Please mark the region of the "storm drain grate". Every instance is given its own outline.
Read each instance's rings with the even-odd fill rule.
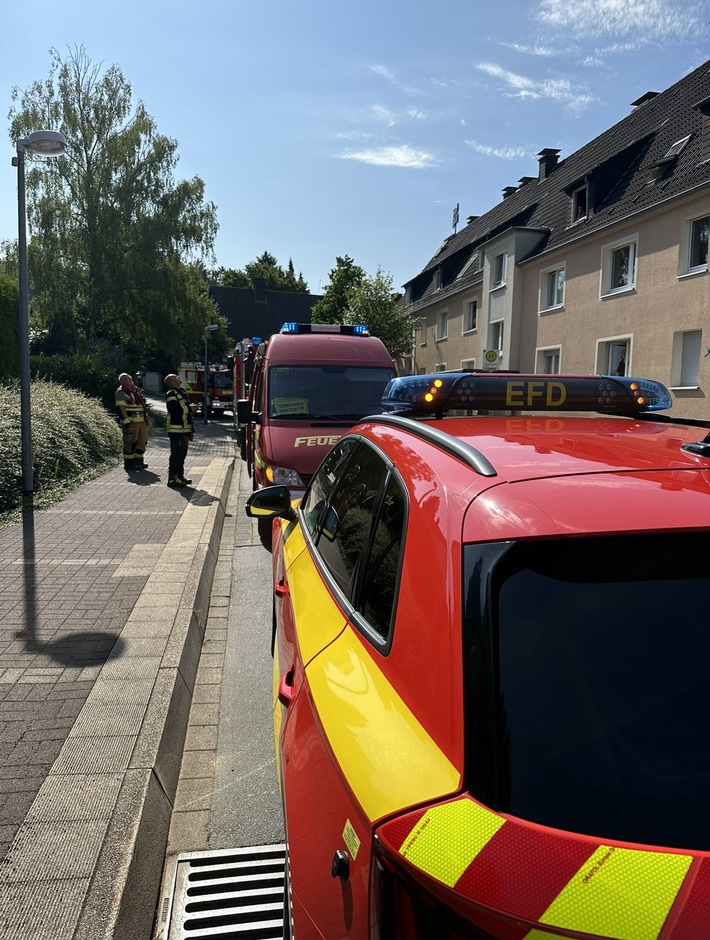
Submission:
[[[285,875],[285,845],[275,844],[213,851],[182,853],[169,860],[166,869],[156,940],[186,940],[190,938],[211,938],[248,940],[283,940],[283,923]]]

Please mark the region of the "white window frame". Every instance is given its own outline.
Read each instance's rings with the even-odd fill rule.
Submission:
[[[445,372],[447,368],[447,367],[445,362],[441,363],[436,363],[434,368],[434,372]]]
[[[435,269],[433,279],[433,287],[435,291],[439,291],[442,289],[443,285],[442,271],[440,267]]]
[[[708,230],[710,227],[710,215],[705,215],[692,220],[689,225],[688,254],[688,262],[687,273],[698,273],[708,270]],[[705,223],[704,248],[705,259],[693,265],[693,250],[697,243],[699,237],[702,238],[698,230],[703,223]]]
[[[679,331],[673,334],[673,342],[671,372],[671,387],[675,389],[698,389],[700,385],[700,376],[702,352],[702,330]]]
[[[561,374],[561,346],[553,346],[551,347],[541,347],[536,350],[536,372],[543,374]],[[557,362],[557,367],[556,371],[548,371],[546,368],[546,360],[548,356],[556,356]]]
[[[477,332],[478,308],[478,299],[472,299],[470,300],[464,301],[464,311],[463,334]],[[473,316],[471,316],[471,312],[473,309]],[[470,324],[473,320],[473,325]]]
[[[442,311],[438,311],[436,315],[436,342],[445,341],[448,337],[448,310],[444,310]]]
[[[496,321],[492,321],[489,326],[489,344],[488,348],[497,350],[502,355],[505,330],[505,321],[502,319]]]
[[[602,246],[600,284],[600,296],[604,298],[633,292],[636,288],[639,235],[636,233]],[[626,248],[629,252],[628,265],[628,282],[624,284],[613,285],[612,280],[617,258]]]
[[[556,265],[542,269],[540,273],[539,300],[538,312],[541,313],[563,308],[566,283],[566,263]],[[555,288],[555,298],[551,304],[549,301],[549,286],[553,279],[557,280],[557,285]],[[559,283],[559,275],[562,275],[561,290]]]
[[[507,279],[508,251],[497,254],[493,259],[492,268],[491,272],[492,280],[491,289],[497,289],[505,286]]]
[[[606,375],[615,373],[615,362],[618,367],[618,359],[619,353],[625,350],[624,375],[632,375],[631,367],[633,346],[633,337],[628,334],[600,338],[596,340],[595,373]]]
[[[475,369],[475,358],[467,358],[461,360],[460,367],[462,371],[473,370]]]
[[[571,195],[571,222],[575,223],[587,218],[589,213],[589,188],[586,183],[576,188]]]

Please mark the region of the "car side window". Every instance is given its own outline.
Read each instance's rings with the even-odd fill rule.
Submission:
[[[360,561],[369,545],[374,511],[378,508],[381,489],[388,472],[387,467],[380,455],[370,447],[362,446],[348,463],[332,491],[319,524],[321,531],[317,546],[317,550],[324,564],[346,597],[352,602]]]
[[[371,547],[364,566],[358,606],[369,625],[385,640],[389,637],[394,606],[400,566],[405,514],[405,501],[401,486],[392,474],[389,479],[377,521]]]
[[[310,484],[302,500],[301,507],[303,523],[315,542],[320,532],[320,521],[327,501],[346,463],[359,446],[359,442],[353,438],[346,438],[335,445],[325,458]]]

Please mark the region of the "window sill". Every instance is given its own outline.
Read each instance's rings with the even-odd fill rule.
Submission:
[[[464,330],[462,334],[464,336],[469,335],[473,335],[477,333],[477,328],[473,328],[468,330]]]
[[[564,310],[564,304],[560,304],[549,307],[538,310],[538,315],[541,316],[562,311]]]
[[[489,290],[491,292],[495,291],[500,290],[506,287],[506,282],[500,282],[491,285]]]
[[[706,266],[699,267],[691,269],[677,276],[677,280],[681,280],[695,277],[699,275],[703,275],[708,273],[708,269],[706,264]]]
[[[685,386],[680,386],[670,385],[670,391],[677,392],[697,391],[701,388],[699,385]]]
[[[636,293],[635,285],[627,287],[620,288],[608,291],[600,295],[600,300],[607,300],[619,296],[623,296]]]
[[[435,343],[439,343],[447,340],[449,336],[445,335],[447,336],[436,337],[435,342]]]

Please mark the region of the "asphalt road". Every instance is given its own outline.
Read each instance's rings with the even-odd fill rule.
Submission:
[[[210,845],[211,849],[282,842],[284,838],[281,802],[275,769],[272,700],[272,659],[270,651],[272,630],[271,554],[258,542],[236,545],[233,565],[232,602],[229,612],[227,649],[222,681],[220,717],[211,826]],[[243,513],[243,500],[252,492],[247,475],[242,473],[239,511]]]

